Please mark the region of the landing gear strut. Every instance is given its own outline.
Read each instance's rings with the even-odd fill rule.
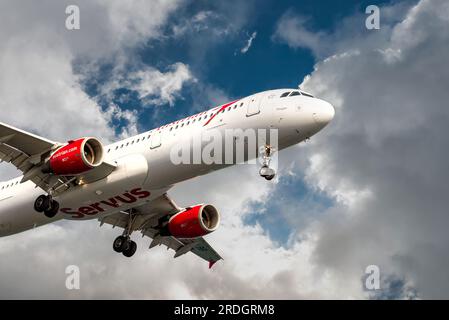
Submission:
[[[271,159],[271,156],[274,152],[275,151],[273,147],[269,145],[266,145],[261,148],[262,166],[260,170],[259,171],[260,176],[266,179],[267,180],[272,180],[275,176],[276,173],[275,170],[269,167]]]
[[[53,200],[51,196],[49,195],[40,195],[35,201],[34,205],[34,209],[38,212],[44,212],[45,216],[49,218],[53,218],[58,212],[59,208],[59,204],[57,201]]]
[[[122,235],[117,237],[114,241],[113,244],[113,248],[115,252],[122,253],[125,257],[129,257],[133,256],[137,249],[137,244],[129,238],[133,230],[133,224],[135,220],[135,214],[131,213],[128,214],[129,217],[127,225],[124,230]]]

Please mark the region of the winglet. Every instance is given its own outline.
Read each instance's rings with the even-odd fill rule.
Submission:
[[[209,261],[209,269],[213,268],[212,267],[217,261]]]

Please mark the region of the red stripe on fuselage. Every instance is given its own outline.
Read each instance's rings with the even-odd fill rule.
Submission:
[[[210,123],[212,119],[222,111],[239,100],[234,100],[236,101],[233,101],[223,105],[212,117],[208,119],[208,121],[202,126],[205,126]]]

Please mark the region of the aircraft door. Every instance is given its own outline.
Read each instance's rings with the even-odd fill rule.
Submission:
[[[255,115],[260,113],[260,109],[261,95],[259,94],[255,95],[254,95],[249,98],[247,110],[247,117]]]
[[[154,149],[160,147],[161,145],[161,134],[160,132],[156,132],[152,134],[150,138],[150,149]]]

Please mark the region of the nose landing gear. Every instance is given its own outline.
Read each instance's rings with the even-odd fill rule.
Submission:
[[[275,170],[269,167],[271,159],[271,156],[275,151],[273,147],[269,145],[266,145],[261,148],[262,166],[260,170],[259,171],[260,176],[264,178],[269,181],[273,179],[274,178],[276,173]]]
[[[53,200],[51,196],[49,195],[40,195],[35,201],[34,205],[34,209],[38,212],[44,212],[45,216],[49,218],[53,218],[58,212],[59,208],[59,204],[57,201]]]

